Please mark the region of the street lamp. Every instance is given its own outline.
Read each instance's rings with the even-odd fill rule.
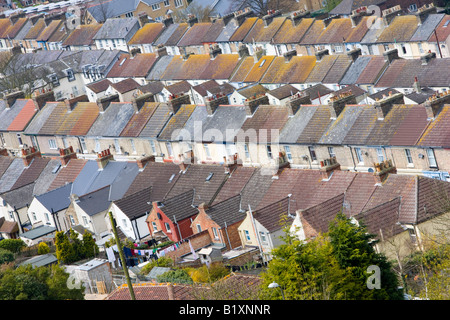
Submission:
[[[269,284],[268,288],[272,289],[276,288],[280,288],[281,293],[283,300],[285,300],[284,293],[283,289],[282,289],[278,283],[274,282],[270,283],[272,284]]]

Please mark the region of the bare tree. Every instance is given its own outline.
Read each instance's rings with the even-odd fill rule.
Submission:
[[[202,6],[201,4],[195,3],[191,3],[187,8],[181,9],[175,9],[172,14],[172,18],[173,17],[175,22],[179,22],[184,21],[187,19],[188,15],[192,15],[196,17],[197,18],[199,22],[210,22],[210,17],[212,13],[212,8],[209,6]]]

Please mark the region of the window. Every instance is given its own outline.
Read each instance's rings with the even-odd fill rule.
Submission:
[[[204,144],[204,146],[203,144],[206,155],[207,158],[210,158],[211,156],[208,144]]]
[[[75,80],[75,75],[72,69],[67,69],[67,73],[68,81],[70,82]]]
[[[405,153],[408,164],[413,164],[413,162],[411,154],[410,149],[405,149]]]
[[[82,150],[83,153],[86,153],[87,152],[87,148],[85,138],[80,138],[80,143]]]
[[[342,46],[335,45],[337,46],[334,47],[336,53],[337,52],[343,52],[343,50]]]
[[[35,222],[37,220],[36,213],[34,212],[30,213],[32,214],[32,218]]]
[[[271,159],[272,159],[272,153],[271,146],[269,145],[266,146],[267,154],[268,158]]]
[[[158,2],[157,4],[153,4],[152,6],[152,10],[155,11],[160,9],[160,6]]]
[[[292,156],[290,148],[290,146],[284,146],[284,148],[286,155],[288,159],[288,161],[292,161]]]
[[[157,222],[152,221],[153,232],[154,231],[158,231],[158,229],[156,223]]]
[[[168,154],[169,157],[173,157],[173,151],[172,146],[170,142],[166,142],[166,146]]]
[[[45,221],[48,222],[50,221],[49,216],[47,212],[44,213],[45,217]]]
[[[263,243],[266,243],[267,241],[267,240],[266,236],[264,232],[260,232],[260,238]]]
[[[202,229],[200,224],[196,224],[197,231],[199,234],[202,230]]]
[[[214,227],[212,228],[213,234],[215,239],[219,239],[219,237],[217,229]]]
[[[22,142],[21,134],[19,133],[15,134],[17,135],[17,140],[18,138],[19,145],[23,145],[23,140]]]
[[[246,144],[244,144],[245,155],[246,159],[250,159],[249,146],[247,142]]]
[[[165,222],[165,227],[167,232],[171,232],[171,229],[169,223]]]
[[[88,225],[88,221],[86,217],[86,216],[81,217],[83,218],[83,222],[86,227]]]
[[[96,152],[100,152],[101,150],[100,142],[99,139],[95,139],[95,150]]]
[[[153,154],[156,155],[157,151],[156,153],[156,148],[155,141],[153,140],[149,140],[150,146]]]
[[[359,148],[355,148],[355,151],[358,162],[359,163],[361,164],[364,163],[363,159],[363,155],[361,149]]]
[[[312,161],[317,161],[317,159],[314,147],[312,146],[311,146],[307,149],[309,149],[310,156]]]
[[[57,145],[55,139],[49,139],[48,144],[49,142],[49,148],[52,149],[57,149]]]
[[[133,17],[133,15],[134,17],[133,12],[128,12],[130,13],[125,14],[125,17]]]
[[[174,2],[176,7],[179,7],[183,5],[183,1],[181,0],[175,0]]]
[[[114,145],[116,154],[121,154],[121,149],[120,144],[118,139],[114,139]]]
[[[165,0],[164,2],[164,6],[166,6],[166,7],[170,5],[170,4],[169,0]]]
[[[6,143],[3,133],[0,133],[0,141],[2,145],[2,146],[6,146]]]
[[[124,227],[127,227],[127,220],[126,219],[122,219],[122,223]]]
[[[133,139],[130,139],[130,142],[133,154],[136,154],[137,152],[135,144]]]
[[[427,153],[429,162],[429,166],[435,168],[437,168],[437,163],[435,157],[434,150],[432,149],[427,149]]]
[[[413,4],[409,5],[409,10],[410,12],[414,12],[417,11],[417,5],[416,4]]]
[[[406,46],[403,44],[401,44],[401,46],[403,54],[407,54]]]
[[[247,241],[250,241],[251,240],[250,235],[248,230],[244,230],[245,236]]]
[[[330,158],[336,157],[336,155],[334,151],[334,148],[332,147],[328,147],[328,151]]]
[[[71,215],[69,215],[69,218],[72,225],[75,225],[75,221],[73,216]]]
[[[376,148],[377,155],[378,159],[379,164],[380,163],[384,161],[384,157],[382,148]]]

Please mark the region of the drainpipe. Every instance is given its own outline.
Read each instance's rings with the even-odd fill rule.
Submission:
[[[178,231],[180,240],[179,241],[183,240],[179,226],[179,224],[177,222],[175,215],[172,217],[174,218],[174,222],[177,226]]]
[[[233,249],[230,241],[229,236],[227,229],[227,224],[225,221],[225,230],[227,237],[228,242],[230,247],[230,250]]]
[[[255,233],[255,235],[257,239],[259,249],[263,263],[263,265],[265,261],[264,256],[262,249],[261,244],[258,233],[256,229],[255,223],[250,204],[247,206],[249,207],[249,211],[253,228]]]

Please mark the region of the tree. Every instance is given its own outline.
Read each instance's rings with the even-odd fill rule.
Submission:
[[[95,240],[90,232],[86,231],[83,235],[83,241],[82,239],[83,245],[82,243],[83,249],[83,257],[86,258],[95,257],[96,253],[100,252],[99,251],[97,244],[96,245]]]
[[[69,276],[62,268],[57,265],[51,266],[35,267],[34,269],[31,265],[27,265],[16,268],[11,267],[0,270],[0,300],[65,300],[69,299],[78,300],[83,300],[83,287],[76,289],[69,289],[67,286],[67,280]]]
[[[212,14],[212,9],[209,5],[204,6],[199,3],[191,3],[187,8],[181,9],[175,9],[172,14],[172,16],[176,22],[186,20],[187,15],[192,15],[196,17],[199,23],[200,22],[210,22],[210,17]]]
[[[56,256],[60,264],[61,263],[71,263],[77,260],[73,260],[74,255],[73,248],[66,233],[63,231],[58,231],[60,232],[56,232],[55,238]]]

